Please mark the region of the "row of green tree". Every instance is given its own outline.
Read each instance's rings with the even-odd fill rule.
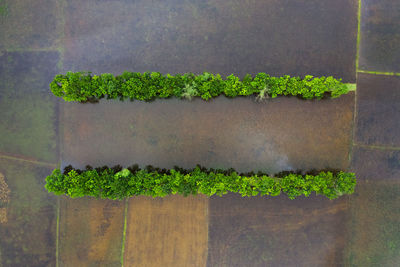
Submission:
[[[187,170],[176,167],[170,170],[155,168],[148,166],[142,170],[136,165],[124,169],[119,165],[112,168],[105,166],[93,169],[90,165],[84,170],[75,169],[71,166],[67,166],[62,173],[60,169],[56,169],[46,179],[45,189],[58,195],[64,194],[73,198],[86,196],[90,196],[98,198],[121,199],[128,197],[142,195],[156,197],[162,197],[173,194],[191,195],[204,194],[208,196],[216,195],[221,196],[230,192],[238,193],[247,197],[260,195],[277,196],[284,192],[291,200],[301,195],[308,196],[313,192],[319,195],[324,195],[330,199],[334,199],[344,194],[353,194],[356,183],[356,178],[354,173],[332,170],[313,171],[303,174],[299,171],[295,172],[286,171],[272,176],[261,172],[256,173],[239,173],[234,170],[207,169],[199,166],[193,169]]]
[[[62,97],[65,101],[96,102],[101,98],[125,100],[124,99],[149,101],[159,98],[167,98],[171,97],[184,98],[200,97],[205,100],[224,94],[228,97],[245,96],[255,95],[259,100],[270,97],[274,98],[280,95],[291,96],[307,99],[330,97],[335,98],[349,91],[347,85],[342,83],[340,79],[336,79],[332,77],[315,77],[308,75],[303,78],[286,76],[280,77],[272,77],[264,73],[259,73],[254,77],[248,74],[242,79],[232,74],[224,79],[219,74],[215,75],[207,72],[197,75],[190,73],[171,75],[164,75],[158,72],[147,72],[143,73],[133,72],[125,72],[121,75],[114,76],[113,74],[106,73],[99,75],[94,75],[90,72],[68,72],[64,75],[59,73],[50,84],[50,88],[55,96]]]

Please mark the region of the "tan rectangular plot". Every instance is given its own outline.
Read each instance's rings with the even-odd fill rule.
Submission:
[[[94,265],[109,266],[120,266],[121,251],[122,243],[124,219],[124,201],[103,200],[85,197],[77,199],[63,198],[61,202],[60,221],[60,260],[61,266],[90,266]]]
[[[129,200],[127,228],[124,261],[124,266],[206,266],[207,258],[208,234],[208,198],[204,196],[193,196],[185,197],[176,195],[163,198],[139,197],[134,197]]]

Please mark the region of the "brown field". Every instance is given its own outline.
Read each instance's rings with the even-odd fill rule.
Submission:
[[[351,218],[349,222],[348,231],[350,239],[347,245],[347,266],[400,266],[400,182],[395,180],[387,181],[389,180],[359,181],[355,194],[350,197],[350,204]]]
[[[332,201],[321,196],[311,196],[307,198],[300,197],[293,201],[282,195],[274,198],[262,197],[244,198],[235,194],[229,194],[223,197],[213,197],[210,201],[209,250],[208,257],[208,266],[296,266],[343,266],[343,247],[346,243],[346,237],[343,233],[348,215],[348,200],[344,197]]]
[[[44,187],[44,177],[52,171],[48,168],[20,161],[0,159],[0,204],[0,266],[56,266],[56,199],[53,194],[49,194]]]
[[[117,201],[99,200],[90,198],[72,199],[63,198],[61,202],[60,229],[60,266],[120,266],[120,262],[124,219],[124,202]]]
[[[319,101],[302,101],[295,98],[282,98],[271,99],[263,103],[256,103],[250,98],[239,98],[231,99],[220,97],[209,102],[197,99],[190,102],[176,99],[158,100],[151,103],[139,102],[102,101],[94,105],[85,105],[74,103],[65,103],[63,116],[64,130],[64,142],[63,163],[83,168],[86,164],[95,166],[120,164],[126,166],[136,163],[142,166],[150,164],[162,168],[171,168],[175,165],[186,168],[193,168],[196,163],[211,168],[234,168],[240,171],[256,171],[261,170],[272,173],[292,169],[347,168],[353,116],[354,92],[336,99],[330,99]]]
[[[125,245],[124,266],[206,266],[207,257],[208,235],[208,198],[204,196],[189,197],[175,196],[170,196],[163,199],[159,198],[155,199],[148,197],[137,197],[131,198],[129,202],[126,241]]]

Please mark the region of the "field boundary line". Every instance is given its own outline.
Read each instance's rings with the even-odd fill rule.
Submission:
[[[61,50],[56,46],[52,47],[44,48],[7,48],[3,49],[4,52],[8,53],[12,53],[29,52],[58,52]]]
[[[125,202],[124,219],[123,236],[122,240],[121,253],[121,266],[123,267],[124,265],[124,260],[125,244],[126,238],[127,222],[128,204],[129,203],[128,198],[125,198]]]
[[[345,83],[345,84],[350,92],[353,91],[355,92],[356,90],[357,84],[355,83]]]
[[[356,129],[357,113],[357,88],[355,88],[354,93],[355,91],[354,103],[353,118],[351,130],[351,140],[349,148],[348,161],[348,166],[351,167],[351,165],[353,154],[353,148],[355,144],[354,142]],[[356,83],[355,87],[357,87],[358,76],[359,60],[359,51],[361,35],[361,0],[358,0],[357,21],[357,30],[356,51],[356,60],[355,64],[356,78]]]
[[[359,68],[359,51],[361,36],[361,0],[358,0],[358,4],[357,19],[357,33],[356,50],[356,73]]]
[[[37,165],[46,166],[54,168],[56,168],[58,164],[54,163],[43,162],[34,160],[25,159],[17,157],[6,155],[0,153],[0,160],[1,158],[6,159],[20,161],[26,162]]]
[[[60,210],[60,197],[57,197],[57,215],[56,232],[56,267],[59,267],[59,228]]]
[[[353,145],[356,146],[364,148],[374,149],[383,150],[389,150],[400,151],[400,147],[391,146],[387,146],[371,145],[366,145],[354,143]]]
[[[206,250],[205,265],[207,266],[209,254],[209,245],[210,241],[209,230],[210,219],[209,214],[209,207],[211,198],[209,197],[207,197],[206,200],[207,200],[207,204],[205,208],[205,213],[207,225],[207,239]]]
[[[355,144],[355,138],[357,126],[356,124],[357,120],[357,90],[354,90],[355,92],[354,102],[353,119],[351,130],[351,140],[349,148],[348,161],[348,167],[351,168],[351,166],[353,155],[353,151]],[[356,88],[357,86],[358,79],[359,57],[359,51],[361,35],[361,0],[358,0],[357,21],[357,30],[356,51],[356,60],[355,64],[356,78]]]
[[[395,76],[400,76],[400,73],[392,72],[385,72],[375,71],[361,70],[357,70],[357,72],[362,73],[371,74],[378,75]]]

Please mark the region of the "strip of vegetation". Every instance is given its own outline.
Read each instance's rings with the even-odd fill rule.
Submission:
[[[121,199],[128,197],[142,195],[156,197],[162,197],[173,194],[191,195],[204,194],[208,196],[216,195],[221,196],[230,192],[240,193],[243,197],[262,195],[277,196],[284,192],[291,200],[301,195],[308,196],[313,192],[319,195],[324,195],[330,199],[334,199],[344,194],[353,194],[356,183],[355,174],[331,169],[318,171],[314,170],[302,175],[301,171],[293,172],[287,171],[271,176],[261,172],[256,173],[239,173],[234,170],[206,169],[200,166],[193,169],[187,170],[176,167],[169,170],[156,168],[149,166],[141,170],[137,164],[125,169],[118,165],[111,168],[105,166],[93,169],[90,165],[84,170],[75,169],[71,166],[67,166],[62,173],[60,169],[56,169],[46,179],[45,189],[58,195],[64,194],[73,198],[86,196],[90,196],[98,198]]]
[[[248,74],[241,80],[232,74],[224,79],[218,74],[215,75],[207,72],[197,75],[190,73],[171,75],[164,75],[158,72],[147,72],[143,73],[131,72],[125,72],[121,75],[117,76],[107,73],[93,76],[91,72],[67,72],[66,75],[58,74],[50,84],[50,88],[54,95],[62,98],[66,101],[89,102],[96,102],[101,98],[125,100],[124,99],[149,101],[159,98],[166,98],[173,97],[190,99],[194,97],[200,97],[205,100],[224,94],[229,97],[256,95],[259,100],[270,97],[274,98],[280,95],[291,96],[296,96],[303,99],[321,99],[327,97],[335,98],[349,91],[347,85],[342,83],[340,79],[336,79],[332,77],[314,77],[307,74],[303,79],[299,77],[291,77],[287,75],[280,77],[272,77],[264,73],[258,73],[254,78]]]
[[[0,17],[7,17],[9,12],[9,9],[7,5],[4,0],[0,0]]]

